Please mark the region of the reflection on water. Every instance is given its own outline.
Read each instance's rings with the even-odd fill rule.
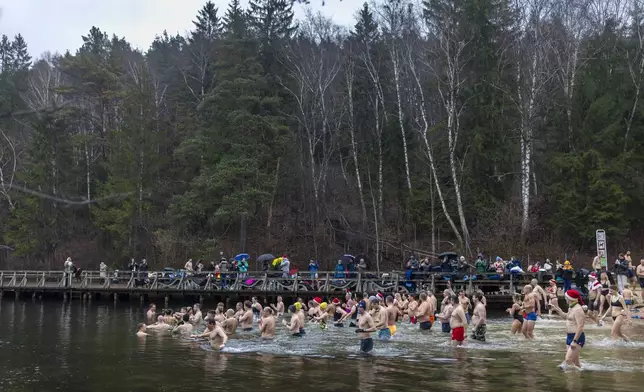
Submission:
[[[609,338],[609,328],[587,327],[588,343],[582,353],[583,372],[562,372],[556,367],[562,360],[565,347],[564,323],[558,320],[544,320],[537,323],[534,342],[509,334],[511,318],[503,317],[489,320],[487,343],[470,342],[466,348],[451,348],[448,335],[437,329],[425,334],[408,324],[402,324],[392,342],[377,342],[372,356],[361,355],[353,328],[330,328],[324,331],[308,324],[305,338],[292,338],[282,331],[273,342],[261,342],[254,333],[241,333],[231,338],[224,352],[213,352],[207,344],[171,336],[168,332],[154,332],[144,339],[135,337],[136,325],[144,319],[144,308],[130,304],[72,303],[0,300],[0,391],[90,390],[95,391],[174,391],[180,388],[194,390],[231,390],[302,391],[313,387],[316,391],[390,391],[435,389],[442,391],[509,391],[524,390],[605,391],[637,388],[644,383],[644,323],[634,324],[627,333],[637,341],[630,343],[614,343]]]

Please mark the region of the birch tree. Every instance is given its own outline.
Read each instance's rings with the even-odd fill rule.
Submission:
[[[407,135],[405,129],[405,115],[402,103],[404,91],[403,83],[404,71],[404,64],[401,43],[404,33],[404,29],[411,12],[411,4],[405,0],[386,0],[378,7],[379,21],[392,66],[393,80],[397,105],[398,123],[400,129],[403,148],[407,188],[411,193],[412,187],[407,140]]]
[[[467,29],[463,25],[463,4],[458,0],[433,0],[425,2],[425,17],[432,38],[435,42],[432,50],[436,60],[430,63],[430,68],[435,78],[439,97],[445,112],[445,125],[448,142],[449,170],[451,175],[462,234],[461,244],[469,251],[469,232],[465,215],[460,184],[460,168],[457,162],[456,154],[461,131],[460,120],[466,105],[462,89],[466,79],[464,70],[469,60],[468,55],[469,45],[474,37],[468,35]]]
[[[333,123],[336,108],[333,103],[333,86],[336,82],[341,69],[341,60],[339,47],[340,29],[320,14],[315,15],[309,12],[302,28],[302,33],[294,42],[287,46],[284,55],[284,63],[291,81],[282,81],[283,87],[289,92],[296,102],[296,116],[299,126],[303,133],[313,193],[315,202],[319,205],[321,189],[325,183],[329,164],[333,151]]]

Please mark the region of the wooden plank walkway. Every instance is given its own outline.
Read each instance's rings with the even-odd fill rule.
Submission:
[[[406,281],[402,272],[379,273],[375,272],[353,273],[350,278],[337,276],[335,272],[319,272],[317,278],[312,278],[309,272],[298,273],[292,277],[283,278],[279,272],[249,272],[245,274],[233,273],[217,278],[210,272],[196,273],[153,271],[147,273],[111,272],[104,277],[97,271],[83,271],[79,278],[70,276],[61,271],[0,271],[0,293],[7,292],[55,293],[122,294],[132,294],[214,296],[240,297],[257,295],[266,296],[275,296],[280,295],[288,297],[325,295],[323,296],[340,296],[347,292],[370,293],[380,292],[384,294],[405,293],[430,290],[439,296],[447,286],[446,275],[452,279],[452,287],[456,290],[463,288],[468,294],[477,289],[482,289],[489,301],[511,302],[511,294],[530,281],[534,276],[526,274],[517,277],[510,275],[504,280],[494,280],[482,279],[472,281],[459,279],[450,273],[434,272]]]

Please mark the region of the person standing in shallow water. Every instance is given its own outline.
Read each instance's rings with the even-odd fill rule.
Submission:
[[[304,324],[303,323],[298,315],[298,311],[296,305],[290,305],[288,309],[291,314],[290,324],[286,320],[282,320],[282,324],[288,329],[292,336],[299,337],[303,336],[302,332],[304,328]]]
[[[368,353],[372,351],[374,343],[373,342],[373,338],[371,337],[371,333],[376,331],[376,327],[371,315],[367,312],[366,307],[366,301],[362,301],[357,304],[358,314],[359,314],[358,323],[358,328],[355,332],[359,334],[360,342],[360,351],[364,353]]]
[[[458,296],[451,296],[451,302],[454,308],[451,315],[450,321],[450,325],[452,332],[452,345],[463,345],[465,338],[465,327],[467,324],[467,319],[465,314],[464,307],[460,305]]]
[[[557,305],[553,305],[553,309],[562,317],[566,319],[566,325],[567,335],[566,342],[567,348],[563,365],[574,366],[581,369],[580,358],[580,353],[581,349],[585,344],[585,335],[584,331],[585,315],[583,307],[583,301],[579,292],[575,290],[568,290],[565,294],[565,298],[569,308],[567,313],[562,311]]]
[[[268,307],[264,308],[262,313],[262,317],[259,322],[259,329],[261,334],[261,338],[269,340],[275,338],[275,320],[272,309]]]
[[[522,332],[526,339],[534,339],[534,325],[537,319],[536,306],[536,301],[535,296],[532,290],[532,286],[526,285],[523,289],[524,298],[523,302],[523,306],[526,313],[526,317],[524,322],[522,326]]]
[[[484,342],[486,341],[485,335],[487,330],[486,325],[486,308],[483,302],[483,297],[481,293],[476,293],[474,297],[474,308],[472,318],[472,323],[473,329],[471,338],[477,340]]]
[[[243,331],[251,331],[252,329],[253,321],[253,317],[252,304],[250,301],[246,300],[243,305],[244,307],[244,311],[243,315],[239,318],[239,324],[240,324]]]

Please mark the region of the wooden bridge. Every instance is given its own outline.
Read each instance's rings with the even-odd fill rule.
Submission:
[[[436,272],[415,274],[413,280],[406,280],[403,272],[368,272],[339,275],[335,272],[318,272],[315,277],[308,272],[301,272],[285,278],[278,272],[264,272],[230,273],[217,276],[209,272],[164,271],[134,272],[129,271],[102,273],[98,271],[84,271],[78,276],[60,271],[0,271],[0,296],[13,292],[17,299],[22,293],[35,297],[54,296],[90,298],[99,296],[113,296],[115,300],[120,296],[138,296],[142,299],[149,296],[177,297],[187,296],[224,298],[228,297],[241,298],[253,296],[272,297],[280,295],[285,297],[342,296],[345,292],[371,293],[380,292],[384,294],[411,293],[430,290],[440,296],[450,280],[454,290],[464,289],[468,294],[477,289],[483,290],[489,302],[511,302],[511,295],[536,276],[528,274],[519,276],[507,275],[501,280],[491,280],[479,275],[479,279],[469,280],[451,273]]]

